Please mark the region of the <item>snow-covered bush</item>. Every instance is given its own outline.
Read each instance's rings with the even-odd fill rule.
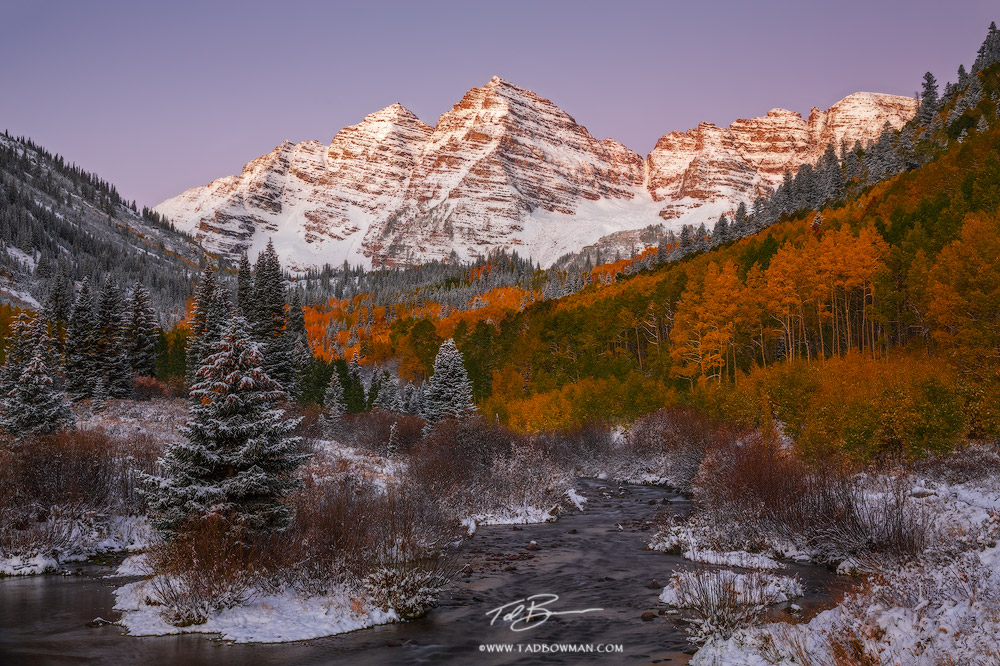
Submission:
[[[804,590],[801,580],[795,577],[777,575],[757,570],[740,573],[731,570],[689,569],[678,569],[672,575],[659,600],[669,605],[689,612],[685,618],[689,625],[688,633],[693,642],[702,643],[711,638],[726,638],[738,630],[752,625],[760,620],[768,606],[801,596]]]
[[[906,478],[890,479],[884,476],[859,474],[827,463],[808,464],[782,444],[754,436],[711,450],[693,483],[697,522],[710,526],[721,545],[756,551],[779,547],[807,551],[826,561],[838,561],[849,557],[877,555],[905,558],[919,553],[932,537],[930,522],[925,512],[913,502]]]
[[[426,614],[428,610],[436,606],[441,590],[454,574],[443,565],[441,559],[434,557],[415,559],[401,559],[396,562],[385,562],[364,578],[363,587],[366,597],[377,607],[385,611],[394,610],[401,619],[406,620],[416,619]]]
[[[161,614],[166,621],[176,626],[185,626],[204,623],[214,613],[246,603],[253,595],[264,564],[261,560],[261,551],[251,545],[234,539],[230,533],[230,528],[222,518],[211,517],[197,520],[178,530],[174,539],[157,543],[151,548],[148,560],[155,575],[150,582],[154,597],[152,601],[162,606]]]
[[[115,516],[138,516],[144,512],[144,503],[139,491],[139,476],[143,472],[152,470],[160,447],[141,432],[130,437],[112,436],[103,431],[81,429],[22,439],[18,444],[0,444],[0,557],[33,557],[39,555],[61,558],[90,552],[120,526],[112,524]]]

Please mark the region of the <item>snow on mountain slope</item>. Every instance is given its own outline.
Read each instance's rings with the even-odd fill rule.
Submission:
[[[234,257],[245,250],[255,254],[271,237],[284,261],[293,268],[348,262],[375,266],[416,264],[457,254],[465,260],[501,247],[531,257],[548,266],[564,253],[577,251],[607,235],[663,223],[676,230],[684,223],[708,222],[778,185],[784,172],[816,160],[828,144],[876,139],[885,122],[897,128],[916,112],[914,99],[868,93],[852,94],[826,111],[813,109],[808,122],[795,112],[776,109],[761,118],[737,121],[725,129],[706,122],[685,133],[673,132],[661,138],[646,160],[613,139],[598,140],[551,101],[496,77],[485,85],[471,90],[431,128],[398,103],[366,117],[361,123],[341,130],[327,147],[315,141],[285,143],[246,165],[240,175],[223,178],[160,203],[156,210],[195,235],[211,251]]]
[[[663,136],[648,157],[650,192],[655,200],[663,203],[659,213],[665,220],[671,220],[709,202],[721,203],[724,208],[733,210],[741,201],[750,204],[755,197],[768,193],[781,183],[785,170],[794,172],[803,164],[816,162],[830,143],[839,151],[843,141],[850,148],[858,141],[866,144],[878,138],[886,122],[897,130],[916,113],[917,101],[911,98],[871,93],[854,93],[824,111],[814,107],[807,122],[797,112],[774,108],[763,117],[736,120],[726,129],[707,122],[685,133],[673,132]]]

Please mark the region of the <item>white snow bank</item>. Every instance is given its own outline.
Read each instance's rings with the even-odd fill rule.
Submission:
[[[734,551],[722,552],[704,549],[693,548],[684,552],[683,557],[688,560],[706,564],[732,566],[750,569],[777,569],[785,566],[764,554],[751,553],[744,551]]]
[[[473,516],[469,519],[463,520],[463,524],[468,524],[468,520],[479,525],[506,525],[544,523],[556,521],[557,517],[554,512],[555,507],[544,509],[529,505],[514,506],[499,510]]]
[[[715,599],[732,596],[738,604],[750,606],[764,606],[782,602],[804,595],[804,588],[802,582],[798,577],[772,574],[762,571],[752,571],[748,573],[739,573],[728,569],[694,571],[686,570],[675,571],[659,598],[661,602],[679,608],[697,607],[702,604],[702,599],[696,597],[707,595]]]
[[[34,575],[58,570],[59,564],[55,558],[41,555],[37,555],[30,557],[14,557],[0,558],[0,576],[17,576]]]
[[[260,596],[240,607],[224,610],[212,616],[203,624],[183,627],[172,626],[160,616],[161,607],[147,605],[146,600],[151,594],[148,581],[140,581],[123,586],[116,591],[115,609],[123,612],[120,624],[125,627],[130,635],[141,636],[192,633],[219,634],[223,640],[238,642],[284,642],[304,640],[338,634],[396,621],[396,614],[375,609],[366,609],[361,602],[343,590],[319,597],[302,597],[289,590],[281,595]]]

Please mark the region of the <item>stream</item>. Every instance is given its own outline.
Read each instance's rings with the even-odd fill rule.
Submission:
[[[674,570],[684,559],[644,549],[654,531],[653,520],[663,510],[682,515],[690,509],[685,499],[661,487],[625,485],[581,478],[576,490],[588,500],[584,512],[567,511],[554,523],[519,526],[483,526],[463,546],[458,565],[471,564],[471,574],[460,574],[442,596],[440,605],[421,620],[375,627],[347,634],[294,643],[270,644],[230,644],[201,633],[151,638],[123,636],[119,625],[87,626],[95,617],[117,620],[112,592],[123,580],[103,578],[115,568],[87,564],[78,576],[49,575],[0,579],[0,663],[29,666],[56,664],[141,664],[145,666],[217,666],[337,664],[541,664],[685,664],[691,647],[678,620],[658,614],[664,608],[657,598]],[[546,607],[554,611],[604,609],[588,613],[553,616],[518,632],[499,619],[491,626],[489,611],[538,593],[560,596]],[[789,564],[784,573],[797,573],[806,585],[805,606],[820,603],[827,597],[834,576],[821,567]],[[621,645],[621,653],[570,653],[530,652],[537,646],[556,644]],[[511,653],[496,654],[479,650],[485,644],[512,644]],[[641,619],[648,610],[654,618]]]

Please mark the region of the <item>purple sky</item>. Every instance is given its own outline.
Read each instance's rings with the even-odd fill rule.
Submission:
[[[100,2],[15,0],[2,10],[3,34],[0,44],[0,128],[27,135],[116,184],[124,197],[149,205],[214,178],[238,172],[243,164],[286,139],[329,141],[340,128],[398,100],[430,125],[471,87],[485,84],[494,73],[551,99],[599,138],[611,135],[644,156],[663,133],[690,128],[703,120],[723,124],[780,106],[807,114],[812,105],[825,108],[850,93],[862,90],[912,95],[928,69],[942,81],[954,79],[958,64],[970,65],[991,19],[1000,19],[996,0],[900,0],[657,2],[571,2],[506,0],[490,2],[166,2]]]

